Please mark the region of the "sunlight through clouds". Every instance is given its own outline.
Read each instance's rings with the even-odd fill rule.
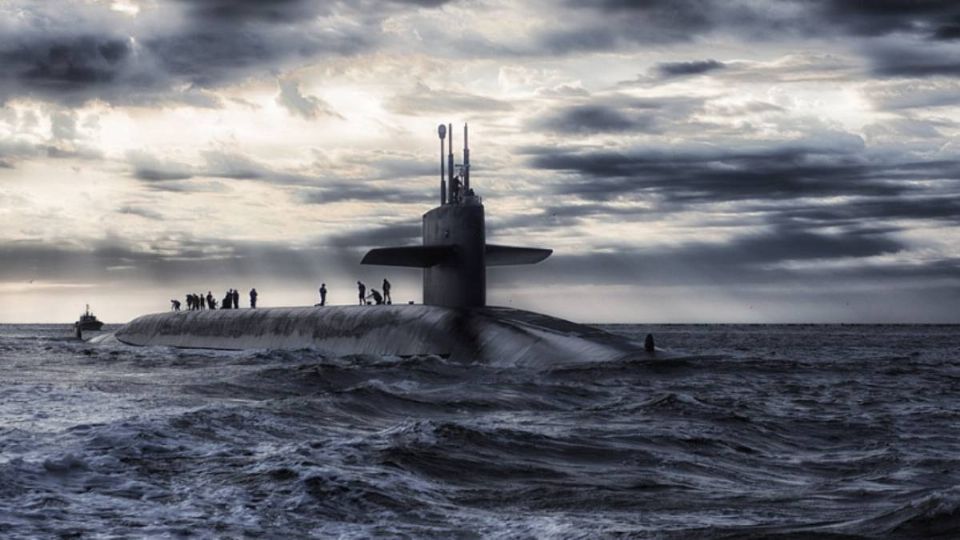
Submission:
[[[960,159],[957,88],[959,44],[940,24],[958,13],[949,4],[907,7],[893,19],[878,7],[840,2],[704,2],[694,11],[685,3],[442,1],[366,0],[356,3],[303,0],[269,3],[210,0],[116,0],[40,3],[17,0],[0,5],[0,242],[0,282],[14,284],[26,276],[45,287],[0,288],[0,321],[18,320],[22,313],[10,296],[52,306],[60,295],[52,287],[83,283],[90,298],[128,294],[130,303],[113,302],[105,316],[114,321],[161,308],[183,289],[272,284],[276,300],[309,302],[317,280],[346,287],[359,277],[382,278],[383,269],[359,267],[359,241],[416,241],[420,216],[436,202],[439,146],[435,130],[438,122],[470,123],[474,186],[486,203],[491,239],[554,247],[557,259],[510,275],[497,271],[497,299],[579,320],[747,320],[789,320],[792,303],[830,281],[838,296],[805,308],[798,320],[832,319],[848,285],[896,293],[897,303],[915,294],[933,320],[956,320],[954,305],[916,288],[957,282],[960,254],[948,238],[956,236]],[[666,318],[628,307],[647,294],[673,305]],[[596,293],[605,299],[581,311],[567,300]],[[419,291],[416,272],[397,276],[401,290]],[[70,305],[50,316],[70,320],[78,308]],[[763,311],[740,309],[746,297]],[[531,286],[556,293],[522,293]]]

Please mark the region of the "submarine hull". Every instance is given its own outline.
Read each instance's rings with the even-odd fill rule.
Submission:
[[[115,339],[128,345],[231,350],[260,349],[313,349],[324,355],[383,355],[398,356],[437,355],[460,361],[480,361],[502,365],[549,364],[586,360],[605,361],[644,351],[638,344],[595,328],[535,313],[507,308],[450,308],[426,305],[304,307],[168,312],[141,316],[115,332]]]

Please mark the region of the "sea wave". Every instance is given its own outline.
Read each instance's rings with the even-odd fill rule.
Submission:
[[[221,352],[81,343],[39,330],[0,338],[0,532],[5,537],[298,537],[321,536],[353,537],[738,538],[951,538],[960,535],[960,461],[954,427],[960,410],[960,352],[950,329],[919,327],[890,344],[889,329],[857,329],[854,348],[848,327],[665,327],[651,329],[675,353],[670,360],[631,356],[551,364],[548,358],[516,367],[440,356],[325,355],[317,349]],[[651,328],[615,328],[636,339]]]

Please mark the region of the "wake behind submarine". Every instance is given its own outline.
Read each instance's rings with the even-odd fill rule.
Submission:
[[[423,268],[423,305],[297,307],[168,312],[140,316],[113,333],[117,340],[127,345],[230,350],[259,349],[312,349],[323,355],[341,356],[359,354],[394,356],[438,355],[460,361],[482,361],[494,364],[543,363],[583,360],[603,361],[654,351],[649,337],[645,346],[599,329],[532,312],[508,308],[486,306],[486,267],[537,263],[547,258],[553,250],[490,244],[486,242],[484,209],[481,198],[471,189],[468,129],[465,124],[462,164],[454,164],[452,124],[445,167],[446,125],[437,128],[441,144],[440,204],[422,216],[422,245],[371,249],[362,259],[361,264]]]

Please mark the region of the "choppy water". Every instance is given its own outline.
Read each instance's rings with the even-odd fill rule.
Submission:
[[[659,344],[683,355],[680,359],[590,362],[550,370],[460,365],[434,356],[410,359],[363,357],[323,358],[310,351],[223,353],[87,345],[70,340],[68,327],[0,326],[0,537],[66,537],[444,537],[813,538],[960,537],[960,326],[620,326],[607,328],[638,339],[653,331]]]

